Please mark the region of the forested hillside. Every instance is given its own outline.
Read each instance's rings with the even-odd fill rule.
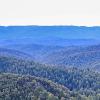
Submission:
[[[68,67],[84,68],[89,68],[100,71],[100,45],[84,46],[69,46],[65,47],[59,46],[48,46],[33,44],[21,45],[23,44],[17,44],[15,45],[14,45],[8,48],[11,48],[9,49],[5,49],[7,48],[3,49],[1,48],[0,50],[0,54],[3,55],[9,55],[14,56],[20,58],[28,59],[33,60],[36,62],[38,62],[44,64],[60,66],[64,67],[63,66],[67,68]]]
[[[32,76],[27,75],[27,76],[22,75],[18,75],[5,73],[0,73],[0,100],[91,100],[93,97],[93,100],[99,100],[99,95],[93,96],[94,97],[90,96],[86,97],[85,95],[82,95],[78,93],[69,91],[66,87],[63,86],[46,79],[38,77]]]
[[[88,69],[83,70],[75,68],[69,68],[67,69],[59,68],[52,66],[43,65],[38,63],[36,63],[32,61],[18,59],[11,57],[12,58],[8,57],[0,57],[0,70],[1,72],[5,72],[14,73],[22,75],[30,75],[34,76],[33,75],[37,77],[48,78],[46,79],[52,80],[52,81],[65,86],[66,87],[71,91],[74,93],[79,93],[79,94],[84,95],[87,97],[92,96],[98,97],[100,93],[100,74]],[[79,95],[77,94],[75,94],[77,95]]]
[[[67,47],[70,49],[65,49],[53,52],[45,57],[49,58],[43,62],[46,62],[48,64],[60,65],[72,67],[85,68],[91,68],[96,69],[97,67],[97,71],[100,65],[100,45],[95,45],[93,46],[79,47],[75,47],[71,48]]]
[[[0,73],[0,100],[73,100],[74,97],[71,97],[71,92],[65,87],[57,84],[49,80],[33,76],[26,76],[16,75],[12,74]]]

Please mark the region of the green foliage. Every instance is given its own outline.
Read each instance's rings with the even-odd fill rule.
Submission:
[[[5,74],[1,73],[0,76],[0,100],[61,100],[59,99],[63,97],[67,100],[69,98],[69,100],[70,100],[70,97],[66,94],[70,94],[70,93],[66,87],[62,87],[62,86],[55,83],[51,81],[46,80],[48,79],[38,78],[40,77],[25,76],[10,74]],[[66,95],[61,95],[60,92],[63,94],[64,94]]]

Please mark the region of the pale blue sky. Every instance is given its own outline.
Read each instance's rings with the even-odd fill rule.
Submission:
[[[93,26],[100,26],[100,0],[0,0],[0,25],[70,25]]]

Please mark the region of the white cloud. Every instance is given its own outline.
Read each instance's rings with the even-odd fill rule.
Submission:
[[[100,25],[100,8],[99,4],[100,0],[0,0],[0,24],[3,25],[28,25],[26,24],[31,25],[89,25]]]

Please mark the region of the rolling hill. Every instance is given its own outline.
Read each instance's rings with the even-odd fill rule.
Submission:
[[[73,100],[74,99],[71,99],[75,97],[71,97],[71,94],[69,90],[65,87],[55,83],[49,80],[33,76],[24,76],[6,73],[0,73],[0,99],[3,100],[39,100],[37,99],[42,100],[59,100],[64,99],[69,100]]]
[[[16,50],[5,48],[0,48],[0,56],[2,56],[15,57],[21,59],[32,59],[32,56],[26,53]]]
[[[7,56],[5,57],[1,56],[0,59],[0,72],[3,73],[10,73],[22,75],[30,75],[42,78],[47,78],[45,79],[52,80],[54,82],[64,86],[69,89],[72,93],[76,93],[76,98],[78,94],[77,95],[78,91],[80,95],[84,95],[83,94],[87,97],[91,95],[91,96],[96,95],[94,96],[98,96],[100,92],[100,83],[99,85],[100,79],[100,73],[98,73],[89,69],[82,69],[72,68],[68,68],[66,69],[61,66],[59,69],[56,65],[55,67],[53,66],[49,66],[41,64],[28,60],[19,59],[12,57],[7,57]]]
[[[38,62],[42,64],[45,64],[55,66],[62,66],[68,68],[66,67],[70,67],[83,68],[81,69],[85,68],[89,68],[94,69],[99,71],[100,67],[99,68],[100,64],[100,45],[83,46],[69,46],[65,47],[61,46],[49,46],[34,44],[22,45],[24,44],[16,44],[18,45],[14,45],[8,48],[11,48],[9,49],[2,49],[1,47],[0,54],[3,55],[1,54],[6,55],[12,55],[16,57],[21,58],[33,60],[36,62]]]

